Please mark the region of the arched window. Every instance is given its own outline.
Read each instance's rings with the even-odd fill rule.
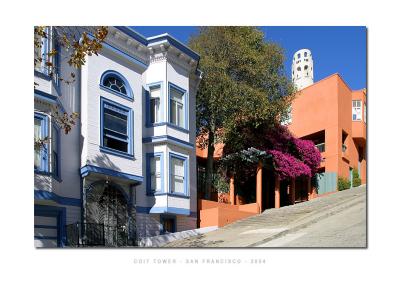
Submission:
[[[308,65],[305,65],[304,68],[304,70],[307,70],[308,69]]]
[[[127,81],[122,75],[115,71],[107,71],[102,75],[100,85],[104,91],[105,90],[106,90],[111,92],[115,94],[129,99],[133,99],[133,95],[131,91],[130,87]]]
[[[299,67],[301,66],[297,67],[297,71],[301,71],[301,67]]]
[[[125,95],[127,95],[127,93],[125,85],[123,81],[119,78],[115,76],[109,75],[111,76],[107,76],[107,78],[103,81],[103,85]]]

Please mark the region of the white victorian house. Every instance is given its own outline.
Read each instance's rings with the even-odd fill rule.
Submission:
[[[58,76],[49,77],[41,66],[35,67],[34,78],[37,85],[34,91],[34,117],[35,139],[50,137],[49,141],[41,148],[34,151],[34,238],[36,247],[93,246],[126,246],[142,244],[146,238],[170,232],[194,229],[197,225],[195,131],[195,106],[196,94],[201,75],[198,69],[199,55],[168,34],[146,38],[127,27],[109,27],[106,40],[99,55],[88,56],[84,65],[78,70],[73,70],[67,63],[67,52],[54,40],[44,40],[42,50],[37,52],[44,54],[51,49],[59,50],[53,62],[58,68]],[[77,123],[67,135],[58,126],[52,115],[56,108],[63,113],[79,112]],[[75,82],[66,84],[57,79],[68,77],[71,72],[76,73]],[[49,29],[48,33],[55,33],[55,29]]]

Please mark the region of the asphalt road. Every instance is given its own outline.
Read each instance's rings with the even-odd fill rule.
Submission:
[[[334,248],[341,247],[357,247],[366,248],[366,238],[367,228],[366,215],[366,185],[358,187],[335,193],[306,202],[277,209],[268,209],[261,214],[240,220],[211,232],[192,237],[174,241],[164,245],[166,247],[237,247],[273,247],[286,248],[293,247],[314,248],[329,247]]]
[[[263,247],[366,247],[366,203],[361,203],[350,207],[343,211],[315,223],[294,233],[290,233],[284,236],[258,246]]]

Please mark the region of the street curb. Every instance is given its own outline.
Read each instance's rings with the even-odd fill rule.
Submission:
[[[296,224],[290,228],[277,233],[270,236],[260,241],[248,245],[245,247],[255,247],[266,243],[272,240],[297,231],[317,222],[340,212],[345,209],[356,205],[365,202],[365,196],[360,197],[358,196],[347,202],[331,208],[324,213],[319,215],[316,217],[307,221]]]

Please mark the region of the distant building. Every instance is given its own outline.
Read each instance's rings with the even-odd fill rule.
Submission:
[[[109,27],[109,32],[100,54],[86,57],[86,62],[79,71],[72,69],[67,63],[68,54],[52,36],[43,40],[43,49],[34,51],[45,55],[50,50],[55,49],[59,52],[52,63],[58,67],[55,78],[49,76],[44,66],[35,66],[34,81],[39,84],[34,91],[34,119],[35,139],[50,137],[50,141],[41,148],[35,150],[34,178],[35,230],[34,238],[36,247],[95,246],[126,246],[146,243],[147,238],[168,232],[181,231],[195,228],[197,223],[195,128],[195,98],[201,75],[197,67],[200,56],[186,46],[167,34],[146,38],[127,27]],[[54,118],[55,107],[61,112],[79,112],[79,119],[69,134],[65,136]],[[60,82],[58,78],[67,78],[72,71],[76,74],[75,82],[68,85]],[[49,35],[54,35],[55,29],[48,28]]]
[[[313,60],[312,55],[310,50],[306,49],[301,49],[294,54],[292,62],[292,82],[294,83],[298,90],[300,90],[313,84],[314,80],[313,71]]]
[[[353,172],[357,169],[363,184],[366,183],[366,89],[353,91],[346,83],[339,74],[334,74],[315,83],[312,82],[313,73],[304,74],[306,65],[311,73],[313,65],[310,59],[311,54],[310,50],[300,50],[294,54],[293,63],[296,68],[292,74],[292,80],[299,89],[291,106],[290,120],[286,120],[289,130],[297,137],[314,141],[323,158],[317,178],[317,193],[321,194],[337,190],[337,177],[344,177],[352,180]]]

